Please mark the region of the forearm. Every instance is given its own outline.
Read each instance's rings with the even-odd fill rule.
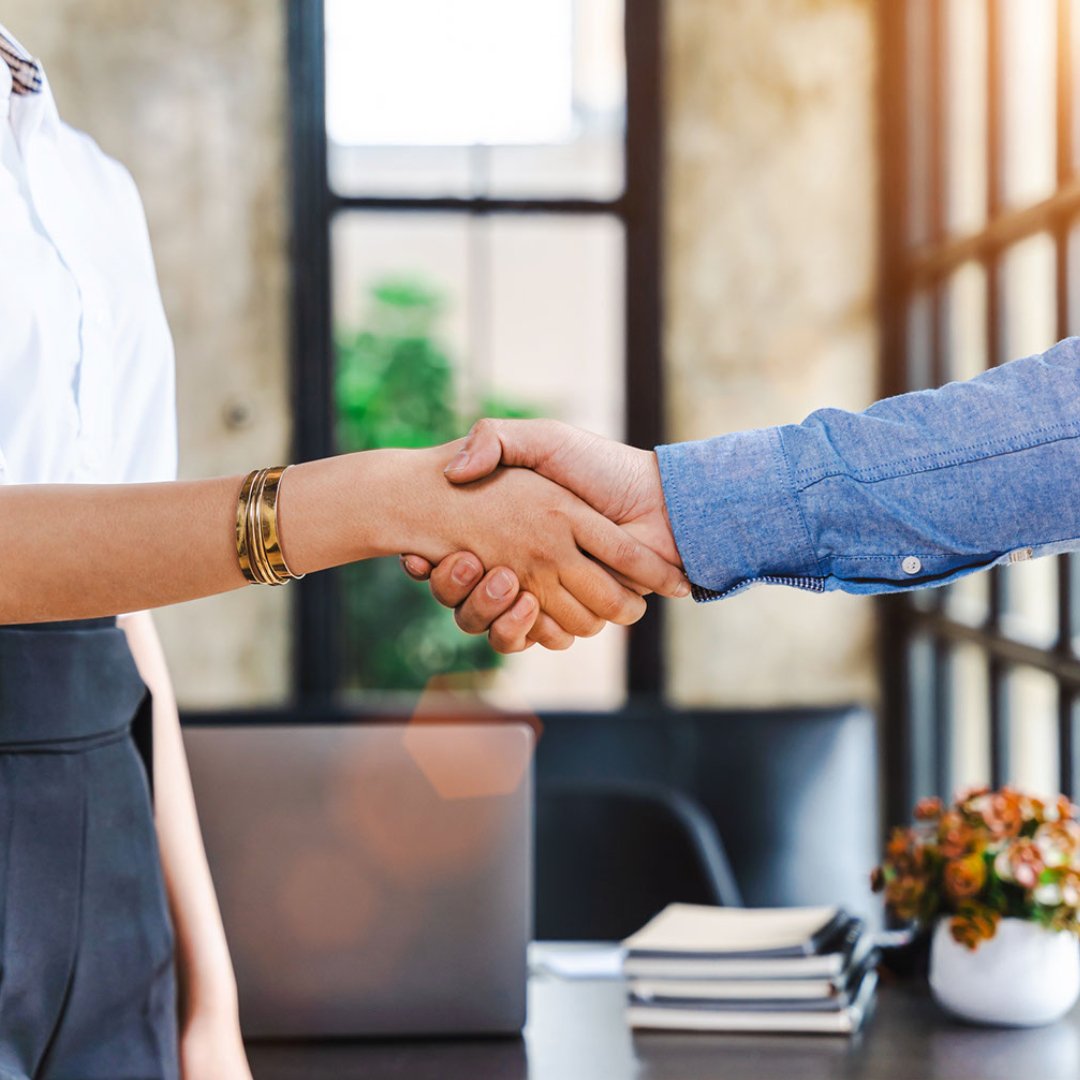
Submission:
[[[826,409],[813,414],[802,423],[657,449],[665,495],[680,553],[699,600],[729,595],[757,582],[779,582],[817,591],[884,592],[940,584],[995,563],[1054,553],[1080,544],[1080,341],[1069,338],[1044,354],[998,367],[971,381],[885,400],[858,414]]]
[[[172,685],[156,631],[149,613],[145,612],[120,619],[140,672],[153,696],[154,807],[162,866],[175,932],[182,1019],[201,1011],[228,1018],[237,1014],[236,987],[219,911],[201,837]]]
[[[91,486],[73,485],[0,486],[0,623],[83,618],[147,609],[228,591],[246,584],[238,566],[235,545],[235,508],[243,476],[159,484]],[[305,573],[352,561],[432,545],[418,525],[429,511],[417,489],[417,478],[426,470],[438,476],[438,461],[430,451],[379,451],[332,458],[296,466],[285,476],[278,504],[284,551],[294,573]]]

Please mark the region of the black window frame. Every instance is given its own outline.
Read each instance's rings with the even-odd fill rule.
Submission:
[[[613,199],[429,198],[342,196],[331,189],[328,175],[325,112],[325,44],[323,0],[288,0],[287,41],[291,175],[290,210],[291,312],[290,341],[294,460],[309,460],[334,454],[333,355],[330,234],[335,215],[352,210],[424,213],[449,211],[481,216],[509,213],[599,214],[616,216],[625,227],[626,438],[631,444],[650,448],[664,441],[664,412],[661,346],[662,256],[662,0],[625,0],[625,38],[627,81],[624,193]],[[339,699],[343,664],[338,574],[330,570],[296,584],[293,630],[293,690],[296,701],[320,708],[333,707]],[[654,603],[645,617],[631,630],[627,658],[628,703],[664,698],[663,609]]]

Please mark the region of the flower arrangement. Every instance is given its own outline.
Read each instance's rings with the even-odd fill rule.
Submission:
[[[883,891],[888,908],[902,919],[929,925],[938,915],[949,915],[952,938],[972,950],[994,936],[1001,918],[1019,918],[1080,935],[1080,810],[1062,795],[1045,801],[1007,787],[997,791],[982,787],[961,793],[948,808],[937,798],[924,799],[915,807],[915,825],[893,830],[882,864],[872,872],[873,890]]]

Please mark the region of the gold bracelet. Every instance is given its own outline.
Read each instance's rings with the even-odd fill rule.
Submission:
[[[258,475],[258,469],[248,474],[243,483],[238,500],[237,509],[236,532],[236,546],[239,565],[242,572],[249,583],[258,583],[258,579],[252,568],[249,551],[247,517],[251,501],[251,495],[255,479]]]
[[[238,499],[236,533],[237,552],[240,569],[251,584],[280,585],[291,579],[298,579],[304,576],[295,574],[289,569],[283,554],[277,519],[277,504],[281,478],[288,467],[254,470],[246,477]]]
[[[289,466],[267,469],[259,495],[259,536],[261,551],[272,572],[280,580],[298,579],[304,576],[293,573],[288,566],[283,552],[277,513],[278,498],[282,479]]]
[[[264,469],[259,471],[254,482],[250,498],[248,517],[248,542],[253,570],[261,583],[265,585],[279,585],[283,583],[271,570],[262,543],[262,532],[260,520],[262,494],[268,470]]]

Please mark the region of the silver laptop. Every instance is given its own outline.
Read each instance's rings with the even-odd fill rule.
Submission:
[[[451,723],[187,727],[184,734],[202,828],[237,976],[244,1033],[250,1036],[325,1036],[517,1033],[525,1020],[526,947],[531,935],[532,797],[533,730],[526,723]]]

